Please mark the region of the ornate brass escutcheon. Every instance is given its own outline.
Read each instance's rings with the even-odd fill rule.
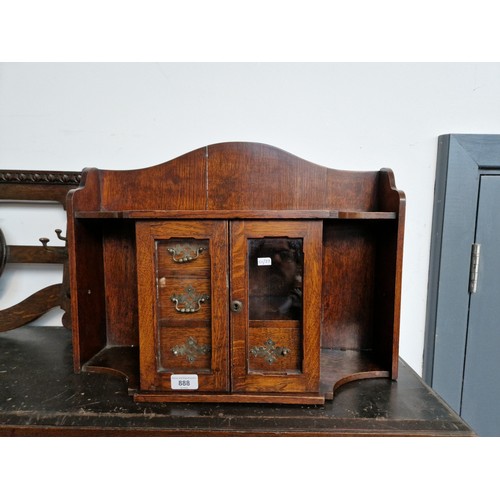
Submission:
[[[171,296],[171,300],[175,303],[175,308],[177,312],[184,313],[194,313],[200,310],[202,304],[209,300],[209,295],[205,294],[200,294],[196,292],[192,285],[188,285],[183,294],[175,294]]]
[[[202,252],[207,250],[207,246],[199,245],[185,242],[187,243],[177,243],[171,247],[167,247],[167,251],[172,255],[172,260],[177,263],[183,263],[192,261],[198,258]]]
[[[198,356],[203,355],[210,353],[211,349],[209,345],[199,345],[195,338],[189,336],[184,344],[174,346],[170,351],[176,356],[185,356],[188,362],[192,363],[196,360]]]
[[[269,364],[273,364],[279,357],[283,357],[287,356],[290,352],[290,348],[284,347],[276,346],[275,342],[271,339],[269,339],[264,342],[264,346],[255,346],[250,349],[250,352],[253,356],[265,358]]]

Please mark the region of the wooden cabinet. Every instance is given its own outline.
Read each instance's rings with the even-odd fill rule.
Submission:
[[[396,190],[390,170],[360,173],[334,170],[314,165],[270,146],[248,143],[229,143],[202,148],[165,164],[135,171],[111,171],[92,169],[85,171],[81,186],[68,195],[68,224],[75,369],[123,374],[136,401],[197,401],[320,404],[333,397],[335,389],[349,380],[373,377],[397,377],[404,196]]]
[[[140,386],[142,391],[172,393],[161,398],[171,400],[184,399],[185,395],[173,395],[180,390],[197,390],[196,395],[215,392],[236,394],[235,399],[245,399],[245,394],[268,393],[276,399],[278,393],[311,393],[308,398],[319,392],[320,318],[317,312],[321,302],[322,224],[318,221],[192,221],[138,222],[136,228],[138,275],[140,362]],[[141,394],[140,400],[157,399],[157,395]]]

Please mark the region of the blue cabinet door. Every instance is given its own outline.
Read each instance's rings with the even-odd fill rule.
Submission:
[[[480,246],[480,254],[477,287],[476,292],[471,294],[467,335],[462,394],[461,415],[480,436],[500,436],[500,175],[481,175],[475,240]]]

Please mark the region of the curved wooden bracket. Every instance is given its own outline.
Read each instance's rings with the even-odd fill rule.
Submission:
[[[20,327],[38,318],[51,309],[61,305],[62,284],[54,284],[36,292],[19,303],[6,309],[0,311],[0,332],[8,331]]]

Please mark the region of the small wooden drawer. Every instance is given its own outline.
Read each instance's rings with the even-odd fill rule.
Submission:
[[[172,238],[167,240],[162,240],[157,242],[157,268],[159,276],[167,275],[200,276],[207,276],[210,271],[210,260],[209,239],[181,238]]]
[[[302,354],[301,329],[298,321],[279,321],[275,322],[269,321],[250,321],[248,344],[248,369],[250,373],[283,374],[297,374],[302,372],[301,359],[302,361]],[[263,326],[267,323],[268,326]]]
[[[192,320],[210,320],[211,316],[211,300],[210,279],[206,278],[182,278],[165,276],[158,280],[158,299],[159,319],[165,320],[188,322]]]
[[[211,369],[212,345],[210,324],[204,327],[161,327],[160,329],[158,353],[160,357],[159,362],[160,372],[162,370],[173,373],[209,373]]]

